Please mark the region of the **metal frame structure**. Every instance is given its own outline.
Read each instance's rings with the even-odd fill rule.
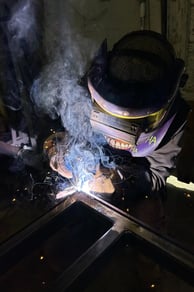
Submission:
[[[54,219],[69,207],[78,202],[80,202],[99,214],[108,219],[112,222],[112,226],[93,244],[64,271],[54,283],[52,287],[48,287],[48,291],[66,291],[82,273],[102,255],[108,248],[116,243],[123,234],[128,233],[137,238],[143,243],[147,244],[155,252],[160,254],[172,264],[176,265],[183,276],[193,285],[194,273],[194,255],[177,245],[169,239],[160,236],[127,214],[116,207],[111,205],[107,202],[94,196],[79,192],[77,192],[69,196],[68,196],[51,210],[26,228],[5,242],[0,247],[0,256],[1,262],[5,262],[7,256],[18,246],[39,229],[43,227]]]

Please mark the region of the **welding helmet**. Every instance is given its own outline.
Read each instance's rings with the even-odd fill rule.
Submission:
[[[170,43],[160,33],[145,30],[147,31],[135,31],[126,35],[117,42],[113,47],[111,51],[107,51],[107,44],[106,39],[102,44],[88,72],[87,78],[88,86],[91,95],[93,106],[90,120],[94,131],[101,132],[112,147],[130,151],[133,156],[145,156],[152,152],[159,144],[165,135],[175,116],[170,116],[169,112],[173,104],[179,88],[182,81],[185,67],[183,60],[176,58],[174,50]]]

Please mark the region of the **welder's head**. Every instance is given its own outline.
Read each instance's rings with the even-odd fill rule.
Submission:
[[[126,35],[114,45],[112,51],[107,51],[107,46],[106,41],[104,41],[97,55],[94,59],[88,74],[88,86],[93,103],[93,108],[91,116],[91,123],[95,131],[101,132],[112,147],[127,150],[131,152],[133,156],[145,156],[155,149],[164,136],[172,121],[173,117],[169,118],[168,112],[172,105],[176,96],[184,71],[184,61],[176,58],[174,50],[170,43],[160,34],[152,31],[136,31]]]

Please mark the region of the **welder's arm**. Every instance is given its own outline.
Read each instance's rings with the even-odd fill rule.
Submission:
[[[165,188],[166,182],[167,177],[175,170],[177,157],[181,150],[182,138],[184,131],[184,123],[182,126],[172,134],[172,131],[153,153],[146,157],[128,157],[124,158],[118,166],[112,179],[113,185],[119,188],[128,190],[129,196],[135,198],[153,194]]]
[[[176,109],[176,116],[167,133],[157,149],[153,153],[147,157],[147,161],[148,161],[150,165],[152,186],[152,191],[156,191],[160,190],[164,185],[165,187],[167,177],[173,173],[176,168],[178,156],[183,146],[184,141],[184,137],[183,135],[185,131],[187,123],[190,117],[189,115],[191,111],[189,105],[182,98],[178,98],[176,104],[175,103]]]
[[[156,150],[150,155],[147,158],[150,164],[151,178],[152,187],[152,191],[158,191],[165,186],[166,182],[166,180],[171,173],[175,170],[176,166],[177,158],[182,148],[181,146],[182,142],[182,137],[184,132],[184,128],[182,127],[178,132],[174,134],[170,140],[164,145]]]
[[[181,138],[183,134],[183,127],[174,134],[171,138],[169,137],[168,141],[162,145],[151,154],[149,156],[140,158],[136,157],[132,158],[129,164],[129,168],[127,172],[128,176],[126,183],[131,195],[135,197],[146,196],[146,195],[155,194],[160,191],[163,190],[166,184],[166,180],[176,167],[176,163],[177,157],[181,150]]]

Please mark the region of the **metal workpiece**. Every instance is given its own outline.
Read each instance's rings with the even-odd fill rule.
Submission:
[[[90,207],[108,218],[110,218],[114,223],[110,230],[91,247],[84,255],[84,257],[80,257],[74,264],[61,275],[58,281],[56,287],[56,282],[55,285],[56,291],[65,291],[82,272],[111,245],[121,237],[125,233],[130,233],[138,237],[140,241],[144,241],[148,244],[150,244],[151,248],[155,248],[161,253],[166,256],[175,263],[190,272],[194,271],[194,255],[190,253],[179,247],[169,240],[162,237],[145,227],[138,222],[132,218],[126,213],[104,201],[100,199],[95,200],[90,197],[83,194],[78,193],[73,196],[74,198],[79,200]]]
[[[56,237],[57,241],[66,240],[68,244],[61,242],[60,244],[65,248],[65,259],[70,255],[70,259],[66,265],[59,265],[60,269],[58,269],[59,273],[44,289],[51,291],[71,291],[71,287],[88,269],[126,234],[134,238],[146,249],[151,250],[151,254],[156,254],[156,258],[160,261],[164,260],[169,261],[169,265],[175,266],[189,280],[194,278],[194,255],[183,249],[168,239],[162,237],[146,227],[123,211],[94,195],[90,195],[81,192],[77,192],[68,196],[61,201],[52,209],[33,223],[0,246],[0,270],[3,276],[8,272],[13,269],[15,264],[24,257],[23,250],[28,244],[33,250],[34,246],[42,246],[43,239],[45,243],[45,251],[52,250],[53,243],[52,238],[49,244],[50,237],[54,236],[57,229],[63,233],[62,237]],[[58,256],[54,254],[54,262]],[[53,248],[56,253],[57,245]],[[75,250],[72,245],[75,245]],[[80,249],[77,253],[77,248]]]

